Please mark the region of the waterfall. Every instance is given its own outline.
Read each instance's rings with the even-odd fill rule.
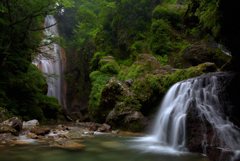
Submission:
[[[186,80],[182,82],[177,83],[170,88],[165,97],[160,107],[155,124],[154,129],[151,140],[159,143],[162,145],[166,145],[178,150],[187,149],[186,142],[187,144],[187,129],[186,128],[187,122],[186,122],[189,109],[195,109],[197,112],[195,117],[200,119],[201,124],[199,127],[202,132],[202,150],[203,148],[202,154],[206,153],[206,146],[214,146],[221,149],[231,151],[235,151],[240,150],[240,134],[239,130],[233,123],[229,121],[227,116],[224,114],[224,110],[222,102],[220,100],[218,90],[220,88],[217,76],[207,76],[209,75]],[[214,132],[211,143],[207,143],[207,127],[205,123],[206,121],[210,124]],[[217,145],[213,142],[218,140]]]
[[[37,59],[39,60],[34,62],[33,62],[43,73],[50,74],[54,74],[54,73],[59,76],[63,75],[64,73],[64,62],[63,57],[65,53],[64,52],[58,44],[53,43],[50,48],[46,47],[45,46],[42,50],[50,55],[55,60],[43,58],[39,56]],[[51,78],[47,78],[48,86],[48,91],[47,95],[50,96],[55,97],[58,99],[59,103],[63,105],[66,109],[66,105],[64,93],[64,82],[63,78],[59,77],[49,77]],[[56,22],[55,18],[51,15],[47,15],[45,18],[45,22],[44,27],[47,27],[52,25],[55,25],[50,28],[46,28],[44,34],[48,35],[49,36],[54,35],[58,36],[57,24],[56,26],[55,24]],[[42,40],[45,41],[49,41],[47,40]]]

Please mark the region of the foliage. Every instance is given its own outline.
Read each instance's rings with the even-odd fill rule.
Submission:
[[[103,87],[106,83],[107,81],[111,76],[112,75],[102,73],[99,71],[95,71],[90,74],[91,81],[92,79],[92,90],[90,95],[90,99],[89,103],[90,103],[89,109],[92,110],[96,109],[99,105],[100,101],[101,90],[102,92]]]
[[[170,25],[162,19],[158,20],[153,21],[151,28],[151,38],[150,45],[151,49],[154,54],[163,55],[165,55],[167,52],[172,50],[172,48],[170,42],[169,43],[170,38],[169,29],[170,29]]]
[[[51,104],[52,104],[51,100],[46,96],[47,90],[47,83],[41,72],[31,63],[32,59],[38,55],[50,57],[45,52],[40,49],[45,46],[50,47],[52,42],[59,42],[60,38],[55,38],[51,35],[44,35],[42,34],[45,29],[42,25],[44,22],[44,16],[55,13],[59,14],[62,7],[70,7],[74,4],[68,0],[54,0],[42,1],[34,0],[28,1],[20,0],[16,1],[12,0],[4,0],[1,2],[0,21],[0,97],[0,106],[1,106],[9,110],[9,116],[20,115],[27,119],[33,119],[35,118],[40,120],[44,118],[44,111],[39,103],[43,100]],[[43,38],[48,41],[42,41]],[[55,107],[60,105],[55,104]]]
[[[170,8],[170,5],[169,4],[165,5],[161,5],[160,7],[160,5],[155,8],[152,14],[154,20],[155,19],[162,19],[166,21],[169,21],[173,27],[178,28],[179,28],[180,25],[182,21],[182,20],[181,16],[182,18],[183,12],[185,10],[174,9]]]

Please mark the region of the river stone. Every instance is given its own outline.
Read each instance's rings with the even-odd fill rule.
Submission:
[[[18,131],[12,127],[5,125],[1,125],[0,128],[0,133],[10,133],[16,136],[18,135]]]
[[[20,131],[22,129],[22,125],[23,125],[22,121],[16,117],[14,117],[10,118],[10,119],[3,122],[2,125],[6,125],[12,127],[18,131]]]
[[[81,134],[76,131],[71,131],[65,135],[69,138],[84,138]]]
[[[37,139],[37,135],[33,133],[30,133],[25,136],[28,138],[33,139]]]
[[[58,139],[51,143],[50,146],[53,147],[63,148],[75,150],[73,149],[81,149],[86,147],[85,145],[76,143],[77,142],[68,141],[65,139],[62,138]]]
[[[31,120],[26,122],[24,120],[23,125],[22,129],[23,128],[24,129],[28,129],[39,125],[39,124],[38,120],[34,119],[35,120]]]
[[[13,135],[12,137],[11,133],[2,133],[4,134],[0,134],[0,140],[8,140],[6,141],[11,140],[13,139]]]
[[[35,133],[37,135],[45,135],[50,133],[50,128],[42,128],[38,127],[34,127],[28,130],[32,133]]]
[[[120,149],[124,147],[125,146],[121,143],[114,141],[109,141],[105,142],[101,142],[100,145],[103,147],[111,149]]]

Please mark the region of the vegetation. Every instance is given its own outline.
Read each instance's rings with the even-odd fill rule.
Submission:
[[[52,112],[61,105],[56,102],[55,98],[46,97],[47,87],[45,79],[42,74],[31,62],[36,55],[41,55],[50,58],[47,54],[40,50],[42,46],[49,46],[52,42],[60,40],[59,39],[53,38],[52,35],[47,36],[42,34],[42,32],[45,28],[41,27],[44,21],[44,15],[58,13],[62,7],[68,7],[72,5],[68,0],[61,1],[55,0],[40,1],[36,0],[27,1],[21,0],[16,1],[12,0],[3,0],[0,4],[0,79],[0,106],[9,110],[9,116],[18,115],[23,116],[24,120],[34,119],[33,118],[41,120],[47,118],[52,118],[53,112],[51,116],[48,114],[49,110]],[[42,41],[43,38],[44,38],[50,41]]]

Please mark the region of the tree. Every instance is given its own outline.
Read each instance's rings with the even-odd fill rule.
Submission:
[[[31,84],[31,88],[29,83],[31,76],[30,72],[36,72],[37,69],[30,67],[32,60],[37,54],[45,54],[40,48],[46,45],[50,45],[53,41],[57,41],[54,37],[44,35],[42,31],[46,29],[43,25],[45,16],[49,14],[60,14],[62,7],[70,7],[74,4],[68,0],[46,0],[42,1],[36,0],[2,0],[0,3],[0,79],[0,107],[5,107],[15,114],[19,114],[25,111],[21,106],[27,106],[26,104],[32,105],[37,103],[40,98],[36,97],[45,94],[39,89],[43,87],[38,86],[37,79],[43,79],[41,78],[37,78]],[[51,41],[42,41],[43,37]],[[34,89],[36,90],[29,90]]]

